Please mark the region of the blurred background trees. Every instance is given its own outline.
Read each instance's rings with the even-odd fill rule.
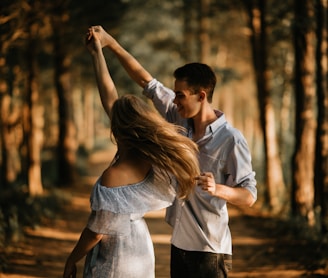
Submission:
[[[34,0],[3,0],[0,4],[0,108],[0,229],[7,235],[26,218],[24,214],[32,213],[33,209],[21,211],[17,208],[18,202],[32,204],[45,197],[52,188],[73,185],[85,168],[84,159],[97,148],[106,148],[111,143],[109,137],[109,124],[102,110],[98,97],[91,60],[84,44],[85,33],[90,25],[102,25],[158,79],[168,86],[173,86],[173,70],[187,62],[198,61],[207,63],[216,71],[219,80],[212,106],[224,111],[229,121],[243,132],[252,151],[254,168],[257,174],[259,197],[257,204],[259,208],[274,215],[297,219],[305,227],[309,227],[326,235],[328,226],[328,118],[327,57],[327,0],[294,0],[276,1],[254,0],[178,0],[170,1],[112,0],[77,1],[73,0],[48,1]],[[134,93],[141,96],[141,91],[129,78],[113,55],[105,50],[112,75],[120,93]]]

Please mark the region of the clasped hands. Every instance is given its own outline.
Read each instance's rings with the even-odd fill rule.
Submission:
[[[115,40],[111,35],[104,30],[102,26],[98,25],[97,26],[93,26],[89,27],[87,32],[85,42],[86,40],[86,44],[89,48],[90,42],[92,42],[93,41],[98,44],[98,46],[102,48],[109,45],[114,45],[116,41]]]

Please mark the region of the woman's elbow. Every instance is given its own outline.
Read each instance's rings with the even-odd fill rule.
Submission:
[[[101,240],[103,236],[103,234],[96,233],[92,231],[88,228],[85,228],[85,233],[88,238],[94,241],[98,241],[97,242]]]

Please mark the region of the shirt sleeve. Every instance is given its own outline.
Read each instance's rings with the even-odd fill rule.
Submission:
[[[166,87],[160,82],[154,79],[148,83],[144,89],[143,94],[150,99],[151,99],[158,112],[168,121],[172,123],[178,123],[182,120],[177,111],[176,105],[173,102],[175,98],[175,93],[170,89]]]
[[[252,195],[255,200],[257,199],[257,191],[256,184],[255,173],[252,168],[251,155],[246,141],[244,138],[240,138],[235,141],[231,150],[229,154],[227,169],[228,169],[228,175],[227,184],[233,186],[237,186],[242,187],[248,190]]]

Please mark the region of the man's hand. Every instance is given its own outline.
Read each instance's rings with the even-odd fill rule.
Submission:
[[[197,186],[199,186],[205,191],[212,195],[215,195],[216,191],[216,183],[213,174],[210,172],[205,172],[200,175],[201,176],[196,177]]]

